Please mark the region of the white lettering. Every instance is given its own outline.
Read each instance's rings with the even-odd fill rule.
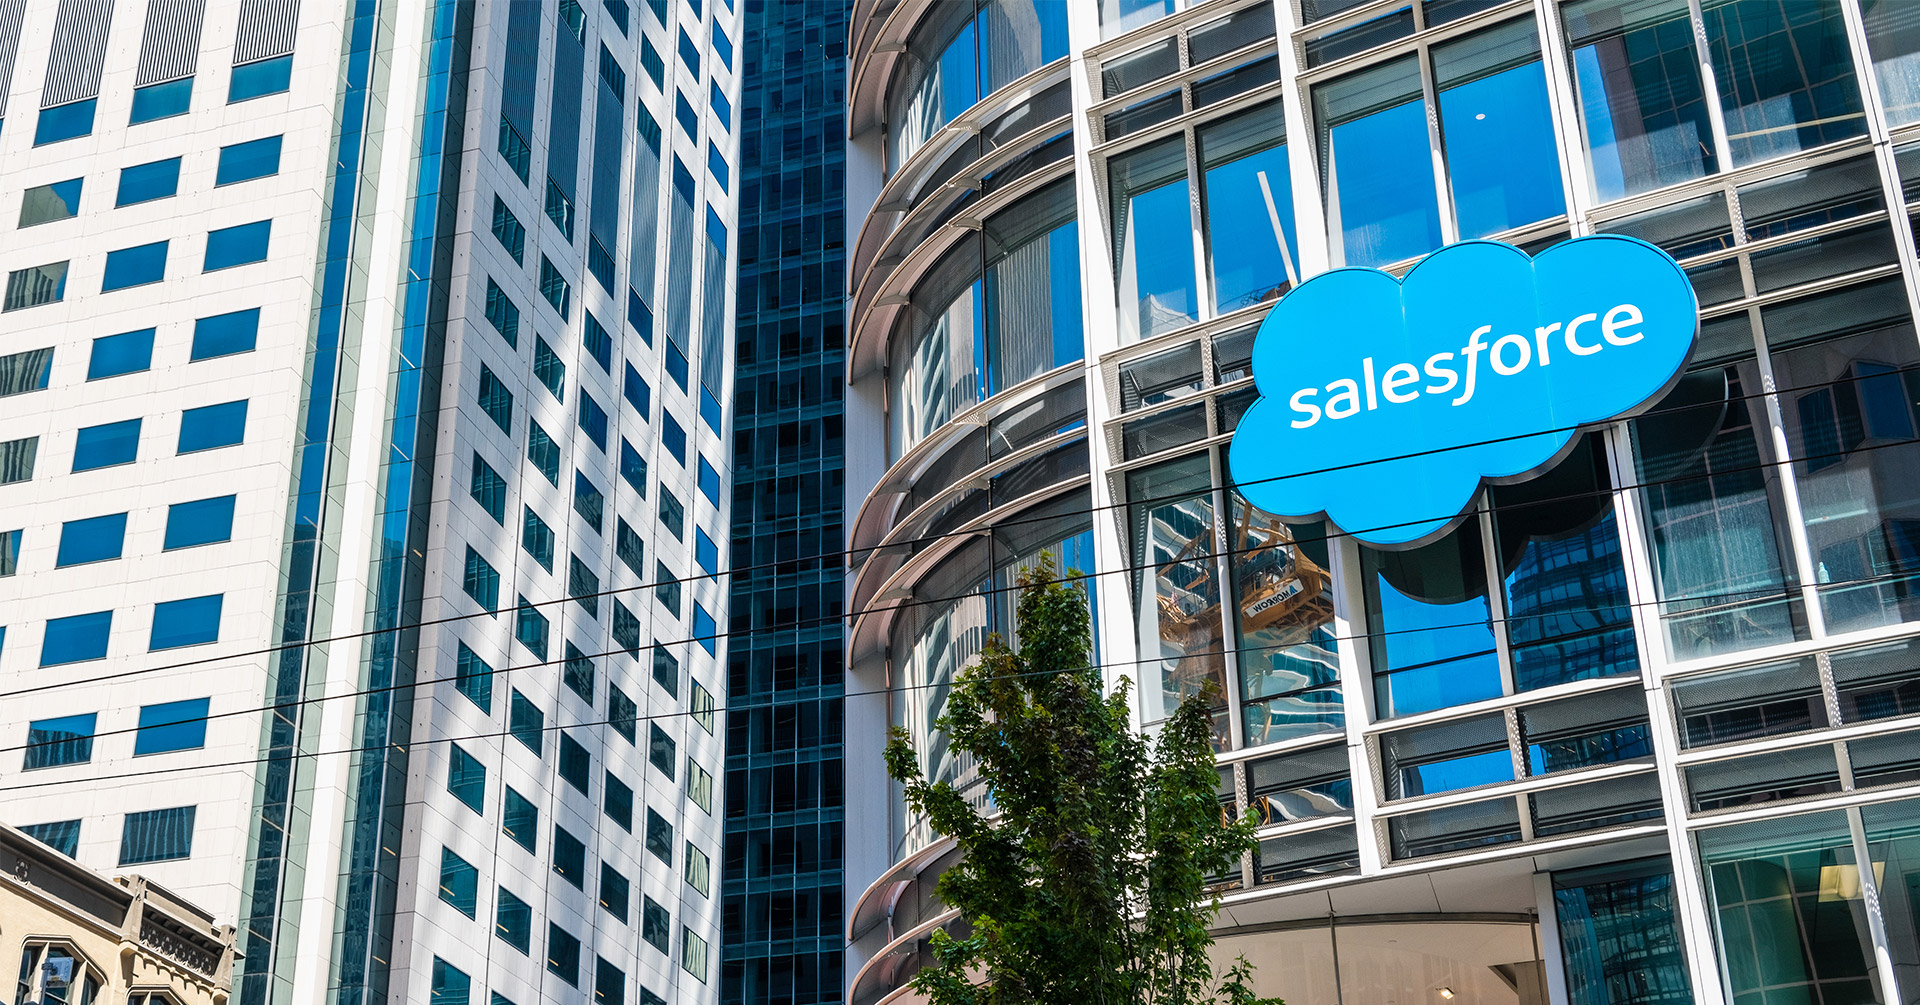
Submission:
[[[1620,334],[1619,330],[1624,327],[1639,325],[1643,320],[1636,306],[1629,304],[1622,304],[1608,311],[1602,323],[1603,338],[1613,345],[1625,346],[1644,338],[1644,333],[1634,333],[1629,336]]]
[[[1492,325],[1484,325],[1471,334],[1468,342],[1461,351],[1467,363],[1463,394],[1451,403],[1455,406],[1462,405],[1472,399],[1475,390],[1477,355],[1488,347],[1481,342],[1481,338],[1492,330]]]
[[[1340,378],[1325,386],[1330,395],[1324,411],[1329,419],[1339,419],[1355,415],[1360,411],[1359,388],[1355,381],[1349,378]]]
[[[1596,320],[1598,315],[1590,313],[1578,316],[1569,323],[1565,331],[1565,341],[1569,351],[1581,356],[1591,355],[1601,350],[1603,346],[1597,344],[1592,346],[1585,346],[1579,343],[1576,338],[1577,329],[1584,323]]]
[[[1318,394],[1318,388],[1307,387],[1297,390],[1290,399],[1290,404],[1294,410],[1309,417],[1304,420],[1296,419],[1291,422],[1293,428],[1307,428],[1317,423],[1321,417],[1321,411],[1318,405],[1307,399]]]
[[[1550,365],[1549,339],[1552,334],[1561,328],[1561,323],[1557,322],[1550,325],[1536,328],[1535,337],[1540,365],[1545,366]]]
[[[1502,375],[1514,375],[1525,369],[1531,361],[1532,347],[1524,336],[1517,334],[1509,334],[1496,341],[1489,354],[1490,364],[1496,372]],[[1503,363],[1502,349],[1510,345],[1519,349],[1519,363],[1510,366]]]
[[[1453,359],[1454,355],[1451,351],[1434,354],[1426,360],[1424,369],[1427,375],[1437,380],[1444,379],[1445,383],[1437,386],[1430,384],[1422,389],[1424,393],[1434,395],[1448,394],[1458,384],[1458,374],[1450,367],[1441,365],[1441,361]]]
[[[1417,382],[1420,378],[1419,372],[1412,364],[1400,363],[1387,368],[1381,383],[1381,392],[1388,401],[1395,403],[1405,403],[1415,401],[1419,395],[1418,390],[1402,392],[1398,389]]]
[[[1374,361],[1372,357],[1367,357],[1362,360],[1363,383],[1365,392],[1366,410],[1377,410],[1376,386],[1375,382]]]

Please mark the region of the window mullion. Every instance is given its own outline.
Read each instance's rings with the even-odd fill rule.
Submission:
[[[1416,51],[1425,111],[1432,179],[1435,188],[1437,212],[1441,231],[1441,243],[1443,247],[1459,240],[1459,230],[1450,189],[1440,128],[1437,89],[1431,65],[1431,48],[1423,44]]]
[[[1714,145],[1719,171],[1726,172],[1734,167],[1719,87],[1712,63],[1710,49],[1706,34],[1701,0],[1688,0],[1689,14],[1703,94],[1714,136]]]

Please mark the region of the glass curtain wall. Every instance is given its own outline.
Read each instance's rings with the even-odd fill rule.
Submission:
[[[989,219],[978,233],[966,236],[934,265],[916,287],[894,331],[889,372],[889,464],[967,408],[1000,391],[1084,356],[1080,301],[1079,248],[1072,179],[1064,179],[1022,199]]]
[[[1664,401],[1631,427],[1667,643],[1675,660],[1711,656],[1809,636],[1789,501],[1796,501],[1822,617],[1831,632],[1896,624],[1920,615],[1914,592],[1920,572],[1920,483],[1913,475],[1920,422],[1920,361],[1903,288],[1893,278],[1748,310],[1704,324],[1691,369]],[[1763,393],[1769,376],[1779,393]]]
[[[1001,87],[1067,54],[1067,0],[950,0],[932,5],[930,14],[914,29],[890,87],[888,174],[899,169],[940,128]]]
[[[1411,53],[1312,87],[1333,266],[1383,266],[1423,255],[1451,240],[1488,236],[1564,215],[1565,205],[1537,33],[1531,17],[1498,25],[1443,43],[1414,46]],[[1408,165],[1432,163],[1438,175],[1430,176]],[[1435,94],[1439,114],[1430,115],[1426,94]]]
[[[908,731],[923,775],[931,781],[950,781],[976,808],[985,809],[990,800],[972,759],[950,749],[946,732],[935,725],[946,710],[956,676],[971,665],[995,632],[1017,645],[1018,628],[1013,611],[1018,581],[1045,553],[1061,572],[1093,569],[1090,498],[1084,491],[1071,493],[1011,520],[991,538],[976,538],[945,559],[914,587],[916,606],[906,608],[893,628],[894,688],[890,693],[891,725]],[[891,785],[895,862],[932,841],[935,837],[925,820],[912,815],[896,782]],[[1098,660],[1097,638],[1092,657]]]
[[[1839,0],[1712,0],[1701,5],[1702,19],[1696,23],[1685,0],[1578,0],[1561,6],[1585,138],[1588,180],[1598,200],[1605,202],[1865,134],[1866,123],[1860,89],[1856,81]],[[1897,30],[1874,48],[1881,78],[1894,82],[1894,121],[1905,121],[1913,97],[1904,89],[1908,43]],[[1898,30],[1911,15],[1893,5],[1875,11],[1879,24]],[[1716,138],[1709,101],[1718,100],[1727,135]],[[1712,66],[1718,94],[1708,95],[1699,69],[1704,61]]]
[[[1108,160],[1121,345],[1182,328],[1201,319],[1276,299],[1298,281],[1298,253],[1283,115],[1277,101],[1185,129],[1183,133],[1114,156]],[[1198,168],[1200,195],[1196,216],[1192,173]]]
[[[1378,716],[1390,718],[1578,680],[1638,674],[1639,668],[1605,448],[1598,434],[1581,438],[1555,467],[1531,481],[1489,489],[1482,507],[1437,541],[1402,551],[1359,546]]]
[[[1338,660],[1333,633],[1333,573],[1323,525],[1291,525],[1247,502],[1236,490],[1215,488],[1213,453],[1200,453],[1141,468],[1126,474],[1143,718],[1150,723],[1171,714],[1181,701],[1214,684],[1216,742],[1224,748],[1232,741],[1231,717],[1238,715],[1242,746],[1254,746],[1342,730],[1346,719],[1338,686]],[[1228,675],[1237,676],[1237,688],[1228,689]],[[1223,604],[1222,581],[1232,602]]]

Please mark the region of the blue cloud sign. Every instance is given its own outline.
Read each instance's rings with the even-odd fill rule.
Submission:
[[[1483,481],[1517,482],[1550,466],[1568,448],[1580,426],[1626,417],[1649,406],[1677,381],[1699,325],[1694,291],[1681,268],[1662,250],[1632,237],[1601,235],[1569,240],[1533,257],[1507,244],[1476,240],[1448,246],[1417,264],[1402,281],[1378,270],[1350,268],[1323,273],[1292,291],[1268,314],[1256,338],[1251,361],[1260,397],[1241,420],[1229,451],[1233,478],[1251,503],[1284,517],[1307,519],[1322,515],[1353,536],[1375,545],[1404,546],[1429,540],[1453,526]]]

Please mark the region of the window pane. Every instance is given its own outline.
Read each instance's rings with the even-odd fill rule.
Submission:
[[[204,258],[204,271],[211,271],[266,260],[272,220],[265,220],[217,230],[210,232]]]
[[[23,197],[18,226],[23,228],[74,217],[77,213],[84,180],[77,178],[27,189]]]
[[[190,358],[195,361],[243,352],[252,351],[256,343],[259,322],[260,308],[254,308],[196,320]]]
[[[1205,218],[1216,314],[1277,298],[1298,281],[1298,253],[1282,111],[1278,104],[1271,104],[1202,128],[1198,134],[1205,189]]]
[[[111,610],[51,619],[46,624],[40,665],[44,667],[103,658],[107,652],[112,616]]]
[[[1704,325],[1694,353],[1696,361],[1721,350],[1747,353],[1743,361],[1710,364],[1686,376],[1662,402],[1632,424],[1636,467],[1655,564],[1655,580],[1673,658],[1683,659],[1742,650],[1806,637],[1788,534],[1782,516],[1781,475],[1773,452],[1764,399],[1755,394],[1763,385],[1751,352],[1752,343],[1745,315]]]
[[[1472,702],[1503,693],[1488,598],[1482,537],[1477,519],[1471,518],[1437,542],[1409,551],[1384,551],[1362,546],[1361,553],[1378,713],[1384,718]]]
[[[103,292],[160,282],[163,278],[169,247],[167,240],[140,246],[108,252],[102,283]]]
[[[87,763],[90,759],[97,716],[92,713],[31,722],[29,726],[23,770],[71,764]]]
[[[170,550],[230,540],[237,496],[230,495],[170,505],[163,550]]]
[[[156,651],[217,641],[224,595],[215,595],[159,603],[155,606],[153,627],[150,636],[150,650]]]
[[[1720,0],[1701,5],[1734,166],[1741,166],[1866,133],[1866,122],[1839,0]]]
[[[1326,191],[1328,226],[1336,266],[1380,266],[1424,254],[1440,246],[1441,233],[1436,193],[1425,171],[1408,172],[1408,165],[1425,165],[1431,161],[1426,110],[1416,58],[1408,57],[1313,88],[1313,99],[1322,148],[1322,176]]]
[[[93,127],[96,99],[91,98],[41,109],[38,116],[34,142],[36,146],[89,135]]]
[[[1133,533],[1133,558],[1137,570],[1138,640],[1142,657],[1159,663],[1143,663],[1143,717],[1151,723],[1170,714],[1186,696],[1198,693],[1207,682],[1215,683],[1222,702],[1226,699],[1219,588],[1210,556],[1216,549],[1213,542],[1214,517],[1208,459],[1203,455],[1129,474],[1128,485]]]
[[[283,136],[274,136],[222,147],[216,174],[216,185],[224,185],[278,174]]]
[[[1591,183],[1602,202],[1707,175],[1719,169],[1686,0],[1580,0],[1562,7],[1586,138]]]
[[[1625,1001],[1680,1003],[1693,1001],[1683,941],[1679,929],[1671,867],[1664,858],[1628,864],[1553,874],[1554,906],[1565,954],[1563,961],[1569,1002],[1573,1005],[1605,1005]],[[1624,1000],[1618,992],[1629,987],[1634,988]]]
[[[121,169],[115,206],[126,206],[172,196],[176,194],[181,160],[177,157]]]
[[[137,734],[134,747],[134,756],[200,748],[205,744],[210,698],[202,698],[143,706],[140,710]]]
[[[1863,0],[1862,7],[1868,43],[1872,56],[1887,120],[1893,126],[1920,120],[1920,6],[1905,0]]]
[[[1461,239],[1484,237],[1565,213],[1565,203],[1538,42],[1531,17],[1484,31],[1433,50],[1435,80],[1448,175]]]
[[[1193,258],[1192,229],[1184,141],[1175,137],[1112,159],[1109,165],[1119,305],[1120,339],[1123,345],[1189,324],[1200,316]]]
[[[1329,554],[1323,525],[1293,527],[1247,503],[1237,491],[1229,494],[1233,515],[1229,557],[1235,595],[1239,598],[1234,614],[1246,745],[1253,746],[1341,728],[1345,722],[1339,690],[1336,642],[1332,632],[1333,611]]]
[[[118,862],[119,866],[182,859],[190,856],[196,807],[189,806],[177,808],[127,814],[124,820],[122,843]]]
[[[1859,1001],[1887,1001],[1887,995],[1879,987],[1862,885],[1844,815],[1830,812],[1701,831],[1697,837],[1708,895],[1722,934],[1719,947],[1730,997],[1744,1002],[1764,995],[1770,1000],[1817,1000],[1840,993]],[[1858,990],[1839,991],[1843,979]]]
[[[91,380],[144,371],[150,368],[155,328],[96,338],[92,343],[87,379]]]
[[[233,445],[244,441],[248,401],[241,400],[185,410],[183,414],[177,448],[177,452],[184,453]]]
[[[77,431],[73,468],[75,472],[129,463],[136,459],[141,423],[139,418],[94,426],[84,427]]]
[[[234,103],[270,94],[285,92],[289,89],[292,64],[292,54],[234,66],[231,71],[228,102]]]
[[[62,567],[121,558],[127,518],[126,512],[63,522],[55,567]]]
[[[64,261],[56,263],[12,271],[8,278],[3,310],[10,311],[61,301],[64,297],[64,289],[69,263]]]
[[[129,124],[137,124],[183,114],[189,109],[193,82],[192,76],[137,88],[134,92]]]

